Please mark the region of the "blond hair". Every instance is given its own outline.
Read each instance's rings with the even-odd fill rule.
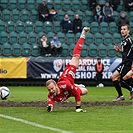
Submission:
[[[56,82],[52,79],[51,79],[47,81],[46,82],[46,88],[50,83],[54,83],[56,86]]]

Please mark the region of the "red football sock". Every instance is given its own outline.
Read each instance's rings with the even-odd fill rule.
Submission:
[[[75,48],[74,46],[73,56],[80,56],[80,52],[81,53],[84,42],[85,39],[83,38],[79,38],[78,43],[77,41]]]

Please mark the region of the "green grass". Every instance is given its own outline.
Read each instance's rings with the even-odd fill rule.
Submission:
[[[64,133],[66,133],[61,130],[69,131],[72,133],[127,133],[132,133],[133,131],[133,105],[129,105],[131,106],[107,106],[87,107],[83,107],[88,111],[85,113],[76,113],[75,111],[75,107],[67,108],[64,107],[60,108],[56,108],[54,112],[50,113],[46,112],[46,107],[39,107],[35,108],[31,107],[0,107],[0,114],[3,114],[7,116],[11,116],[17,118],[23,119],[28,121],[37,123],[42,125],[59,129]],[[45,87],[10,87],[8,88],[12,91],[10,97],[5,101],[44,101],[44,103],[47,99],[47,91]],[[50,130],[37,127],[16,121],[7,119],[0,117],[0,133],[55,133],[59,133],[56,131]],[[111,101],[118,95],[113,87],[95,88],[97,87],[88,87],[89,92],[88,95],[82,97],[82,101]],[[123,88],[123,92],[126,98],[125,102],[129,102],[129,92]],[[70,98],[69,101],[74,101],[74,98]]]

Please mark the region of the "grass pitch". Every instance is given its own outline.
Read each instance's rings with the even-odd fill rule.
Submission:
[[[82,107],[88,111],[85,113],[75,113],[75,106],[67,107],[57,107],[54,112],[50,113],[46,111],[45,103],[47,99],[47,89],[44,87],[9,87],[11,94],[9,98],[5,102],[33,102],[44,101],[44,107],[6,107],[0,106],[0,133],[56,133],[133,133],[133,104],[128,106],[122,105],[107,106],[100,105],[102,106],[87,106],[83,105]],[[83,102],[95,102],[99,101],[104,102],[109,102],[113,100],[117,95],[116,91],[115,91],[114,87],[106,87],[100,88],[92,87],[88,87],[89,93],[81,98]],[[133,102],[129,100],[129,93],[126,89],[122,89],[126,99],[124,102]],[[74,103],[74,98],[71,98],[67,100]],[[0,100],[0,104],[4,101]]]

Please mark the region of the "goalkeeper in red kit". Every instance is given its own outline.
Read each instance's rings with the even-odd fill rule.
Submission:
[[[74,81],[76,70],[79,64],[80,54],[82,50],[83,45],[85,40],[86,34],[90,29],[89,27],[84,27],[81,34],[79,39],[74,48],[73,55],[73,56],[69,64],[67,65],[62,74],[59,78],[57,83],[52,79],[51,79],[46,82],[46,86],[49,92],[48,95],[47,107],[47,111],[49,112],[53,111],[54,104],[55,100],[57,102],[63,102],[69,98],[70,97],[75,97],[76,107],[76,112],[82,112],[86,111],[82,109],[81,106],[81,95],[84,95],[88,93],[88,91],[85,87],[85,86],[81,84],[79,85],[75,84]]]

